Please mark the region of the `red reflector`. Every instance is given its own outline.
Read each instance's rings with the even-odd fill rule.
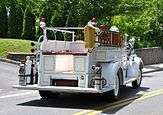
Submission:
[[[74,87],[78,87],[78,81],[76,80],[66,80],[54,79],[56,80],[52,80],[52,86],[65,86]]]

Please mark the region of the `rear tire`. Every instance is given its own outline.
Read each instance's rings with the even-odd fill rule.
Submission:
[[[132,83],[132,87],[135,89],[139,88],[141,84],[142,80],[142,68],[140,66],[139,70],[139,74],[137,80],[133,81]]]
[[[115,82],[114,85],[115,83],[114,88],[114,89],[108,92],[104,93],[105,97],[105,99],[108,99],[106,100],[110,99],[114,101],[118,100],[120,96],[120,84],[119,73],[118,73],[114,82]]]
[[[39,90],[39,92],[40,96],[44,99],[55,98],[59,96],[59,93],[54,93],[50,91],[43,91]]]
[[[115,81],[114,89],[110,92],[111,94],[111,98],[114,100],[118,100],[118,99],[120,95],[120,82],[119,75],[117,75]]]

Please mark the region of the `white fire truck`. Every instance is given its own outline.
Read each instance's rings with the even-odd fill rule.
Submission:
[[[95,34],[96,30],[88,25],[83,28],[75,27],[47,27],[43,26],[43,35],[39,38],[38,42],[35,47],[36,47],[35,55],[32,57],[27,56],[26,61],[20,64],[19,77],[19,85],[15,85],[14,87],[20,89],[34,90],[38,90],[41,97],[46,98],[57,96],[62,93],[93,93],[108,94],[114,98],[118,98],[120,94],[120,87],[129,83],[132,83],[133,88],[139,88],[142,80],[142,72],[143,64],[142,60],[133,53],[133,45],[132,40],[128,43],[125,35],[123,35],[119,32],[115,32],[107,30],[104,26],[100,26],[98,34]],[[62,33],[62,37],[66,37],[67,33],[69,38],[71,36],[72,40],[67,41],[65,40],[61,41],[59,40],[61,36],[57,35],[57,33]],[[82,36],[76,34],[80,29],[84,35],[83,40],[77,40]],[[54,33],[53,39],[49,40],[48,37],[48,30]]]

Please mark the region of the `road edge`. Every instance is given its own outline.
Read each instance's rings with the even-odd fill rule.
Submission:
[[[0,58],[1,63],[2,62],[5,62],[18,65],[21,63],[18,61],[16,61],[4,58]]]

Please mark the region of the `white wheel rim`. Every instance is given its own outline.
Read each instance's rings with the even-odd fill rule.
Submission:
[[[119,92],[119,80],[117,75],[116,77],[114,87],[114,95],[117,96]]]
[[[141,82],[141,70],[139,70],[139,74],[137,79],[137,83],[140,84]]]

